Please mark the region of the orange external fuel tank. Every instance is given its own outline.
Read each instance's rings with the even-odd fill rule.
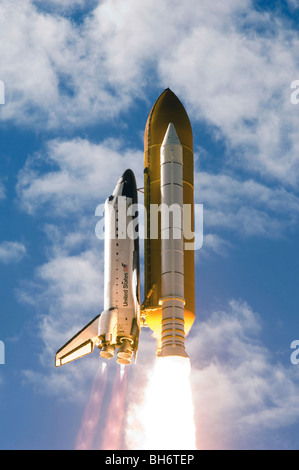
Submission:
[[[154,332],[154,336],[157,340],[158,356],[161,348],[162,311],[161,304],[161,234],[159,229],[157,238],[151,238],[151,204],[160,206],[161,202],[160,161],[160,150],[165,134],[170,123],[174,125],[175,129],[183,150],[183,204],[188,206],[191,211],[191,226],[188,230],[194,232],[194,193],[193,160],[193,138],[191,124],[183,105],[173,92],[168,87],[159,97],[151,110],[146,124],[144,138],[144,193],[146,214],[145,259],[145,275],[144,298],[142,313],[149,328]],[[185,335],[190,331],[195,318],[195,282],[194,249],[184,249],[184,293],[185,307],[184,311]],[[190,243],[190,239],[183,240]]]

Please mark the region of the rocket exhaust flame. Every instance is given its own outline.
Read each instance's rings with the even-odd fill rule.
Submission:
[[[125,365],[121,364],[120,367],[120,379],[122,380],[124,376],[126,370]]]
[[[124,365],[120,365],[117,369],[117,371],[113,386],[107,417],[106,424],[103,434],[103,438],[101,448],[103,450],[119,450],[122,446],[122,427],[125,414],[126,383],[126,375],[127,369]]]
[[[100,418],[102,401],[104,396],[105,391],[107,382],[107,363],[102,363],[97,372],[92,388],[89,401],[88,402],[85,411],[81,427],[77,437],[76,450],[88,450],[92,449],[94,439]]]
[[[127,419],[126,434],[127,446],[132,449],[155,450],[171,449],[174,450],[196,450],[196,430],[194,420],[194,412],[190,381],[190,360],[187,358],[173,356],[157,358],[154,368],[149,375],[148,380],[148,385],[145,392],[144,402],[140,405],[132,405],[129,411]]]

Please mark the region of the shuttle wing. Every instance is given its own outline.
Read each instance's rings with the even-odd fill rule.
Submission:
[[[93,352],[95,345],[98,340],[98,326],[100,315],[98,315],[81,330],[72,338],[61,348],[57,352],[55,358],[55,366],[58,367]]]

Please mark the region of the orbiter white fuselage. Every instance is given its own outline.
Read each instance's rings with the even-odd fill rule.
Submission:
[[[117,348],[117,362],[123,364],[131,364],[132,356],[137,354],[140,326],[140,299],[138,217],[135,210],[137,202],[137,189],[134,175],[131,170],[127,170],[119,180],[112,195],[105,202],[105,259],[104,282],[104,311],[90,322],[56,353],[55,363],[57,367],[93,352],[95,345],[101,350],[100,356],[107,359],[112,358]]]

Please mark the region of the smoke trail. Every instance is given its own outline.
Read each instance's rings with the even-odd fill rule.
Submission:
[[[101,363],[94,380],[89,400],[86,407],[82,422],[82,424],[77,437],[76,450],[91,450],[96,430],[100,419],[101,409],[102,402],[106,387],[107,381],[107,363]]]
[[[162,450],[164,449],[181,450],[196,450],[196,432],[194,418],[194,410],[191,390],[190,377],[190,363],[189,359],[178,357],[164,357],[156,360],[153,370],[149,372],[148,383],[144,395],[144,400],[141,404],[135,405],[132,403],[128,411],[126,427],[126,439],[127,447],[131,449]]]
[[[122,446],[123,430],[123,422],[125,414],[125,405],[127,378],[127,370],[124,365],[117,368],[116,375],[113,386],[107,417],[105,429],[103,435],[101,450],[120,450]]]

